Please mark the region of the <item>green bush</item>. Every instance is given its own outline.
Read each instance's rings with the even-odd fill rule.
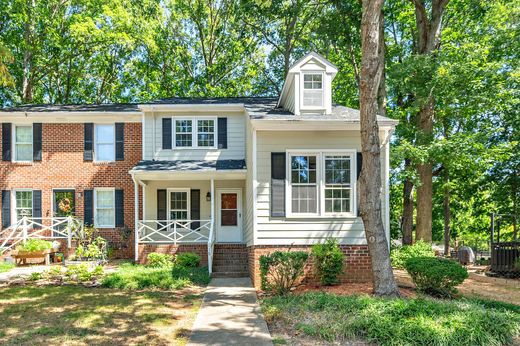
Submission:
[[[307,334],[315,338],[325,340],[332,344],[359,344],[351,341],[363,341],[363,344],[387,346],[406,345],[449,345],[466,346],[513,345],[520,334],[520,306],[477,299],[439,300],[426,297],[387,299],[363,295],[355,296],[342,296],[318,292],[304,294],[268,297],[261,301],[262,311],[269,324],[275,323],[279,328],[288,328],[289,333]]]
[[[108,251],[108,243],[106,239],[99,236],[94,239],[86,240],[82,241],[77,247],[75,251],[76,258],[84,260],[106,260]]]
[[[399,269],[404,269],[405,262],[410,258],[419,257],[435,257],[435,252],[430,244],[419,239],[415,244],[411,245],[405,245],[391,250],[391,259],[393,267]]]
[[[288,251],[284,252],[280,251],[276,251],[268,255],[262,255],[259,260],[260,266],[261,284],[262,290],[272,294],[283,295],[288,293],[293,288],[297,281],[304,273],[304,267],[308,257],[308,253],[300,251]]]
[[[455,261],[441,258],[423,257],[409,258],[405,263],[405,268],[412,278],[418,290],[433,296],[440,297],[452,297],[457,291],[455,287],[463,282],[468,276],[467,270]]]
[[[312,257],[317,275],[322,285],[331,285],[337,283],[339,274],[342,272],[344,264],[344,255],[336,239],[328,239],[325,243],[319,244],[315,244],[312,248]]]
[[[172,269],[172,275],[174,279],[181,280],[187,280],[191,283],[197,285],[206,285],[210,283],[211,278],[207,267],[194,267],[196,268],[191,267],[189,268],[175,265]]]
[[[174,262],[176,266],[179,266],[189,268],[194,268],[199,266],[201,261],[201,257],[197,254],[192,252],[186,252],[184,253],[180,253],[175,256]]]
[[[67,280],[81,282],[90,281],[96,278],[100,278],[103,275],[104,271],[103,267],[98,265],[92,269],[86,264],[81,264],[79,265],[75,265],[67,266],[67,270],[65,272],[65,276]]]
[[[27,240],[25,244],[20,245],[16,247],[16,250],[20,251],[31,252],[38,252],[48,250],[52,248],[52,242],[41,239],[38,239],[32,238]]]
[[[147,259],[147,266],[150,267],[156,268],[169,267],[173,266],[174,257],[172,255],[152,252],[153,253],[148,254]]]

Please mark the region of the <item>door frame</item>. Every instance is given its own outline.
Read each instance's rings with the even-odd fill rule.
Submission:
[[[216,188],[216,206],[215,210],[216,214],[215,217],[216,243],[243,243],[243,219],[242,217],[243,213],[242,188]],[[221,193],[237,193],[237,227],[240,232],[240,236],[239,240],[234,241],[230,241],[220,242],[218,240],[221,229],[221,212]]]

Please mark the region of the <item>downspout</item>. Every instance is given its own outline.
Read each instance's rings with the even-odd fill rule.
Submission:
[[[134,182],[134,259],[136,263],[138,261],[139,251],[138,247],[139,239],[138,229],[139,223],[139,186],[137,180],[134,175],[135,174],[131,174],[133,182]]]

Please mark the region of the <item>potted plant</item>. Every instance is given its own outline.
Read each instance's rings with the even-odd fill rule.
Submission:
[[[53,246],[52,242],[39,239],[29,239],[23,244],[16,247],[16,255],[23,255],[27,254],[34,255],[44,255],[51,252]]]

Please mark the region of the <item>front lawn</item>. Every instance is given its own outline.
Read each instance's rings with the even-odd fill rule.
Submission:
[[[0,273],[9,271],[10,270],[14,268],[16,266],[12,263],[2,262],[0,262]]]
[[[272,332],[289,338],[301,334],[331,342],[342,342],[356,340],[384,345],[511,345],[518,341],[520,333],[520,306],[476,299],[444,300],[421,298],[386,300],[363,295],[341,296],[319,292],[304,293],[281,297],[272,297],[264,299],[261,303],[263,312]]]
[[[186,288],[178,292],[166,291],[133,291],[102,288],[89,288],[78,286],[54,286],[38,287],[27,286],[0,288],[0,345],[59,345],[63,344],[86,345],[128,345],[135,344],[172,345],[186,344],[192,323],[200,305],[202,297],[200,288]]]

